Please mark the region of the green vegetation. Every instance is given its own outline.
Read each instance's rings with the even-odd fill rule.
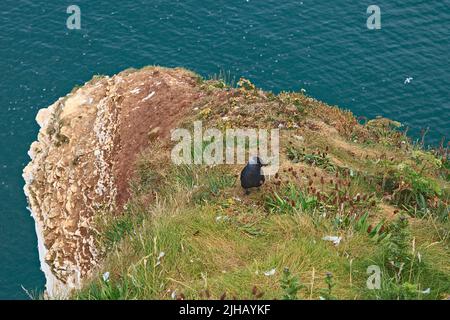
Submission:
[[[325,105],[300,93],[283,93],[277,96],[257,90],[248,80],[240,80],[227,99],[212,103],[214,95],[223,91],[216,78],[201,83],[210,98],[191,118],[202,118],[212,127],[281,127],[281,165],[278,175],[269,178],[261,189],[245,196],[237,181],[241,166],[174,166],[169,159],[171,144],[153,144],[149,153],[142,154],[136,165],[136,175],[130,183],[131,196],[123,211],[116,216],[102,215],[98,222],[99,244],[104,250],[105,257],[101,267],[73,297],[80,299],[387,299],[444,299],[450,294],[449,162],[446,155],[434,153],[411,143],[399,129],[400,124],[383,119],[375,119],[361,125],[350,112]],[[368,267],[374,265],[381,269],[381,287],[371,291],[366,285]],[[336,242],[323,240],[330,236],[341,239]],[[104,272],[109,272],[109,278],[103,279]]]
[[[283,271],[283,275],[280,281],[281,283],[281,287],[284,291],[283,299],[288,300],[294,300],[298,298],[298,292],[302,289],[307,289],[306,285],[300,284],[298,277],[291,275],[289,268],[285,267]]]

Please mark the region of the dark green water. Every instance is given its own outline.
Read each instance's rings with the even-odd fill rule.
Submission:
[[[330,1],[230,0],[203,1],[199,0],[176,1],[164,0],[134,1],[81,1],[3,0],[0,6],[0,151],[0,298],[27,298],[20,285],[30,290],[43,288],[44,280],[39,268],[34,222],[26,209],[21,172],[28,160],[27,151],[38,130],[34,120],[37,110],[50,104],[96,74],[114,74],[126,68],[155,64],[167,66],[184,66],[206,76],[226,70],[237,77],[244,76],[262,88],[273,91],[306,89],[309,94],[319,99],[351,109],[358,115],[370,117],[381,115],[396,119],[410,126],[413,135],[430,125],[429,143],[437,143],[442,135],[450,136],[450,103],[449,99],[450,77],[450,0],[361,1],[341,0]],[[81,30],[66,29],[66,7],[75,3],[81,7]],[[381,30],[368,30],[366,26],[366,9],[371,3],[381,7]],[[414,77],[410,84],[403,83],[406,77]]]

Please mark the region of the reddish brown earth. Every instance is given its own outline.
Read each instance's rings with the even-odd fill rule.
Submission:
[[[150,141],[157,138],[170,139],[170,131],[175,128],[188,112],[193,109],[193,104],[201,95],[197,83],[197,77],[190,73],[176,69],[150,69],[132,73],[124,77],[124,84],[119,87],[117,92],[120,96],[119,104],[121,109],[119,119],[120,126],[118,131],[116,144],[119,148],[115,155],[114,175],[117,187],[117,204],[121,207],[129,197],[128,182],[133,173],[134,163],[138,154],[149,146]]]

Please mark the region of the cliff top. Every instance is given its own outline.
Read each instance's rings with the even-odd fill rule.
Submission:
[[[277,95],[259,90],[249,80],[241,79],[236,87],[231,87],[221,79],[206,80],[186,70],[149,67],[141,70],[128,70],[113,77],[97,77],[38,115],[41,130],[38,143],[32,147],[33,161],[28,168],[28,195],[35,217],[42,227],[45,258],[44,264],[50,266],[49,276],[56,275],[61,288],[82,288],[73,293],[74,297],[94,299],[129,298],[217,298],[221,297],[252,298],[444,298],[450,292],[449,239],[450,166],[447,149],[427,150],[406,136],[399,123],[385,118],[357,119],[351,112],[327,105],[308,96],[303,92],[283,92]],[[279,169],[277,174],[267,176],[265,185],[246,196],[240,186],[238,178],[242,165],[174,165],[170,155],[177,142],[170,140],[170,129],[185,128],[191,133],[194,121],[202,121],[203,129],[214,128],[224,133],[231,128],[279,129]],[[377,266],[383,274],[380,290],[369,290],[366,285],[368,266]],[[203,141],[201,147],[202,154],[212,142]],[[93,151],[80,154],[80,149]]]

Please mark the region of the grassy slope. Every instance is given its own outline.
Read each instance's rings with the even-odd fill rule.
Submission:
[[[382,118],[361,125],[351,113],[325,105],[300,93],[283,93],[277,96],[257,90],[248,81],[241,81],[239,89],[229,89],[219,79],[200,83],[207,95],[198,105],[198,111],[185,121],[188,129],[193,119],[202,119],[205,126],[225,129],[233,127],[281,128],[281,168],[278,176],[270,178],[260,191],[244,196],[237,179],[241,166],[173,166],[168,158],[172,145],[154,141],[150,151],[142,154],[136,166],[136,177],[130,184],[133,196],[118,217],[102,216],[98,220],[99,243],[105,250],[105,260],[101,268],[74,297],[81,299],[167,299],[177,298],[210,299],[228,298],[251,299],[266,298],[337,299],[430,299],[444,298],[450,293],[449,208],[449,163],[438,154],[427,151],[412,143],[396,127],[397,123]],[[367,266],[379,265],[383,273],[381,290],[366,289]],[[321,239],[327,235],[340,235],[344,240],[337,246]],[[101,279],[104,272],[111,273],[108,281]],[[273,269],[275,274],[268,276],[264,273]],[[420,292],[431,287],[429,295]]]

